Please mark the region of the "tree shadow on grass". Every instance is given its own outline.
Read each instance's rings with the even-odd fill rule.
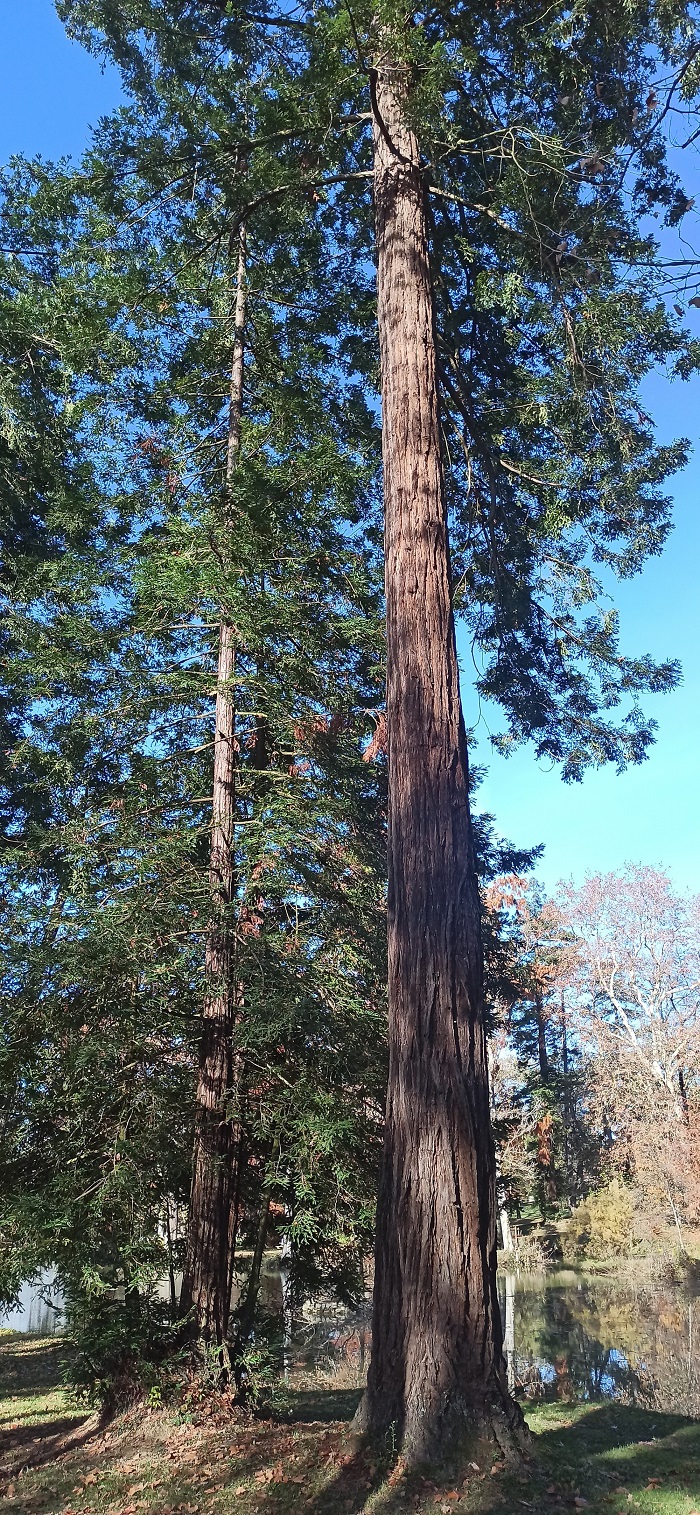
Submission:
[[[291,1423],[326,1422],[343,1422],[352,1420],[361,1398],[363,1390],[359,1389],[325,1389],[296,1391],[293,1396],[288,1414],[283,1418]]]
[[[444,1508],[477,1512],[481,1515],[520,1515],[521,1510],[559,1515],[587,1507],[591,1512],[617,1509],[644,1490],[658,1493],[662,1510],[664,1492],[700,1503],[700,1422],[611,1402],[588,1407],[571,1406],[551,1406],[551,1423],[547,1425],[548,1407],[537,1410],[538,1430],[533,1439],[532,1458],[522,1467],[504,1468],[495,1449],[483,1447],[478,1474],[465,1466],[402,1472],[391,1449],[371,1449],[342,1438],[349,1426],[339,1426],[336,1400],[326,1418],[328,1425],[332,1408],[340,1443],[332,1457],[326,1459],[327,1478],[318,1489],[319,1462],[314,1460],[314,1444],[308,1443],[306,1466],[309,1481],[298,1504],[283,1508],[303,1507],[307,1515],[363,1515],[371,1495],[373,1515],[395,1515],[417,1507],[422,1511]],[[280,1498],[272,1489],[261,1508],[261,1515],[280,1515]],[[615,1492],[622,1504],[609,1501]]]
[[[76,1450],[82,1447],[103,1429],[99,1414],[92,1413],[79,1417],[63,1417],[18,1427],[0,1434],[0,1475],[8,1475],[18,1467],[35,1467],[52,1460],[65,1452]]]
[[[0,1421],[0,1477],[12,1476],[19,1467],[38,1466],[68,1451],[83,1447],[101,1428],[100,1416],[94,1413],[48,1415],[43,1419],[35,1419],[32,1401],[46,1396],[46,1392],[61,1388],[60,1374],[63,1351],[61,1343],[17,1335],[0,1343],[0,1407],[3,1417]],[[20,1400],[15,1412],[14,1399]]]
[[[600,1403],[583,1414],[576,1413],[571,1425],[553,1423],[542,1428],[536,1438],[537,1462],[550,1473],[558,1473],[563,1486],[578,1479],[584,1496],[617,1488],[633,1495],[656,1484],[660,1493],[665,1489],[675,1489],[695,1497],[700,1496],[700,1422],[681,1416],[610,1402]]]
[[[42,1393],[48,1388],[59,1385],[61,1365],[66,1353],[66,1347],[61,1338],[48,1340],[38,1336],[10,1334],[6,1337],[0,1336],[0,1400],[11,1394],[29,1395]]]

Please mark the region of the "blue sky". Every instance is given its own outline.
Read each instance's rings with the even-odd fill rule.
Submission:
[[[641,577],[617,587],[615,601],[621,613],[623,647],[627,651],[682,658],[684,682],[675,693],[646,701],[659,724],[658,740],[647,763],[620,776],[606,770],[589,774],[580,785],[564,785],[556,772],[538,764],[527,748],[505,761],[490,750],[488,728],[497,729],[497,717],[482,711],[474,732],[475,756],[490,768],[480,793],[480,804],[495,814],[499,830],[517,844],[546,843],[539,875],[550,889],[560,877],[582,878],[587,870],[620,869],[629,861],[664,866],[680,887],[700,891],[700,637],[698,625],[698,575],[700,571],[700,380],[670,385],[662,376],[654,376],[645,386],[644,407],[655,417],[661,439],[688,436],[695,447],[688,467],[674,482],[676,527],[664,555],[650,563]],[[79,154],[89,141],[91,127],[119,101],[119,76],[67,40],[50,0],[0,0],[0,163],[14,152],[51,158]],[[479,715],[469,683],[469,650],[463,646],[465,714],[471,727]],[[700,310],[690,313],[700,337]]]
[[[0,0],[0,162],[5,163],[12,153],[56,159],[64,155],[78,155],[88,145],[91,127],[115,106],[119,98],[119,78],[115,69],[103,67],[82,48],[69,40],[50,0]]]

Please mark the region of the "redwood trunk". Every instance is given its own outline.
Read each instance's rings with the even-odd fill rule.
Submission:
[[[493,1428],[504,1440],[522,1421],[507,1391],[496,1283],[496,1204],[483,1007],[480,908],[470,828],[467,757],[451,601],[445,497],[442,467],[433,308],[424,189],[417,140],[406,119],[407,72],[384,60],[373,76],[378,305],[382,384],[387,632],[387,711],[389,779],[389,871],[388,938],[390,1056],[383,1163],[378,1206],[372,1351],[367,1390],[357,1418],[358,1428],[378,1435],[392,1428],[398,1446],[411,1461],[433,1454],[471,1429]]]
[[[234,691],[236,632],[228,617],[222,617],[219,630],[213,776],[213,805],[209,873],[211,912],[204,967],[208,986],[203,1015],[193,1169],[185,1265],[181,1295],[181,1311],[191,1312],[199,1335],[220,1345],[225,1341],[229,1321],[233,1248],[235,1243],[240,1147],[240,1060],[235,1047],[237,1000],[234,911],[236,886],[235,847],[237,745]],[[224,515],[228,544],[232,535],[231,487],[240,446],[244,361],[245,287],[245,233],[241,231],[238,248]],[[227,545],[222,569],[231,571]]]

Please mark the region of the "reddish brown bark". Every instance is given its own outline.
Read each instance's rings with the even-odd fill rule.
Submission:
[[[197,1331],[203,1338],[223,1344],[228,1329],[240,1154],[240,1061],[235,1046],[237,999],[234,910],[236,885],[235,850],[237,743],[234,692],[236,632],[229,619],[223,617],[219,632],[213,775],[213,804],[209,874],[211,913],[204,964],[208,988],[203,1014],[194,1155],[186,1256],[181,1296],[181,1311],[192,1312]],[[240,231],[238,250],[225,493],[225,525],[229,538],[232,531],[231,488],[240,445],[244,370],[245,280],[245,232]]]
[[[426,210],[418,144],[404,114],[408,74],[384,59],[373,77],[378,304],[382,383],[387,631],[387,707],[389,786],[389,1073],[384,1154],[378,1207],[372,1356],[366,1392],[356,1426],[377,1435],[391,1427],[404,1454],[415,1460],[433,1453],[467,1428],[490,1426],[504,1438],[521,1426],[521,1415],[507,1393],[496,1285],[496,1201],[483,1010],[480,906],[471,839],[467,760],[452,609]]]

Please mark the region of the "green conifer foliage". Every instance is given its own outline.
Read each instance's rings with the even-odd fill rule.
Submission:
[[[372,63],[379,33],[393,35],[412,72],[411,114],[421,143],[432,217],[434,274],[456,602],[468,623],[482,662],[478,689],[500,703],[506,716],[501,748],[527,739],[576,779],[588,764],[637,762],[645,756],[655,728],[639,706],[644,690],[670,689],[678,678],[678,664],[621,654],[617,614],[604,603],[610,575],[629,576],[662,547],[670,525],[664,481],[686,458],[687,445],[658,446],[638,396],[640,380],[657,363],[688,377],[698,352],[661,298],[649,213],[676,225],[693,207],[666,158],[668,108],[692,100],[698,70],[694,13],[688,4],[589,5],[545,16],[530,5],[434,7],[413,16],[409,29],[392,6],[247,10],[235,3],[65,0],[59,8],[72,34],[116,60],[141,101],[160,99],[202,163],[245,154],[246,173],[230,183],[231,199],[250,225],[285,206],[305,215],[311,202],[319,232],[343,258],[334,266],[351,299],[351,351],[364,375],[372,336],[355,282],[373,256],[371,189]],[[173,162],[173,142],[162,141],[163,175]],[[246,96],[245,131],[239,109]]]
[[[227,1117],[241,1123],[241,1208],[251,1220],[275,1191],[312,1272],[325,1249],[340,1279],[348,1234],[368,1219],[371,1181],[355,1158],[375,1152],[381,1059],[374,1052],[381,1005],[382,767],[363,764],[362,748],[381,704],[377,512],[376,345],[373,326],[372,125],[378,128],[376,58],[388,48],[408,72],[405,109],[419,143],[429,212],[442,431],[450,514],[453,593],[482,663],[477,688],[503,706],[503,748],[526,739],[575,779],[589,763],[640,761],[654,734],[639,697],[674,685],[678,666],[620,654],[616,614],[602,603],[607,574],[634,574],[670,529],[665,479],[685,458],[685,444],[660,449],[638,401],[639,382],[657,362],[688,375],[699,354],[662,301],[648,214],[676,223],[690,207],[665,158],[665,122],[674,94],[694,95],[698,55],[693,8],[682,3],[591,4],[543,15],[534,5],[436,6],[409,18],[390,4],[248,10],[236,0],[61,0],[70,32],[121,65],[130,104],[102,126],[80,175],[22,174],[6,194],[7,244],[26,272],[46,257],[73,324],[60,363],[73,372],[81,451],[98,497],[99,528],[87,549],[61,556],[51,616],[29,595],[20,641],[46,679],[41,693],[33,671],[13,758],[41,771],[42,852],[66,873],[45,996],[57,1006],[76,983],[123,1005],[129,983],[166,1038],[170,1063],[192,1076],[209,905],[206,875],[216,637],[222,618],[236,628],[235,966],[241,1072]],[[246,361],[240,452],[222,513],[231,354],[232,248],[246,227]],[[166,1192],[176,1193],[189,1133],[183,1134]],[[20,898],[10,857],[8,895]]]
[[[348,1296],[370,1233],[382,1083],[383,775],[362,753],[379,715],[382,657],[373,483],[377,427],[339,345],[346,291],[336,301],[319,286],[319,239],[310,217],[306,243],[260,231],[249,240],[245,389],[240,455],[231,489],[234,530],[224,532],[222,510],[231,343],[230,210],[209,180],[170,205],[133,159],[148,155],[161,119],[157,114],[137,131],[134,118],[107,124],[83,175],[25,171],[6,185],[5,228],[23,269],[50,255],[57,297],[71,306],[71,338],[80,449],[95,498],[94,541],[58,558],[53,602],[33,585],[12,672],[32,653],[21,752],[41,774],[35,788],[46,809],[37,848],[66,882],[45,895],[39,853],[24,858],[24,894],[11,855],[7,863],[8,1052],[17,1091],[6,1130],[7,1251],[29,1263],[56,1260],[74,1290],[113,1287],[118,1273],[137,1284],[165,1265],[164,1216],[186,1198],[209,901],[207,877],[216,627],[223,612],[236,624],[236,894],[234,906],[242,1158],[238,1202],[243,1228],[256,1227],[261,1191],[272,1198],[292,1241],[292,1276],[311,1289],[329,1278]],[[47,1146],[39,1108],[58,1109],[61,1090],[67,1104],[58,1124],[65,1137]],[[185,234],[195,255],[181,258]]]

